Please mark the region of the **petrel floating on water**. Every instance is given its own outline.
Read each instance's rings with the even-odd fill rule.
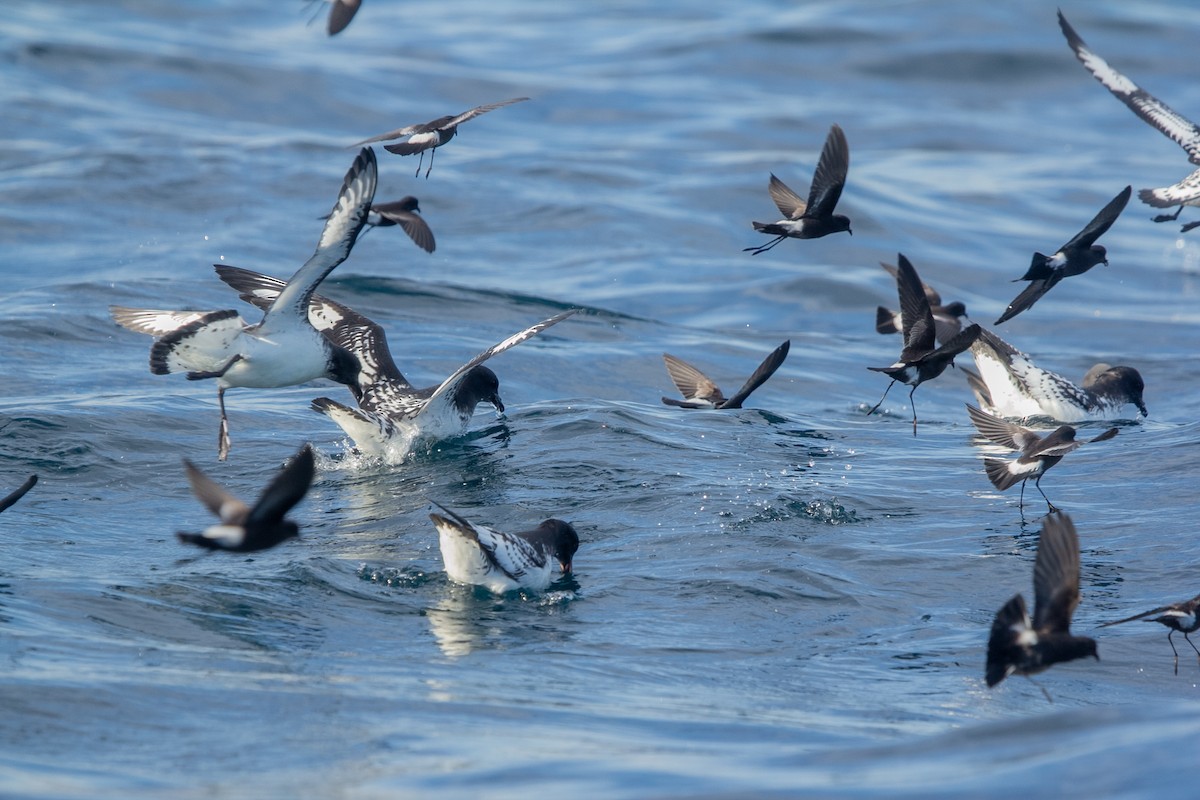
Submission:
[[[1200,658],[1200,651],[1190,639],[1189,634],[1200,629],[1200,595],[1191,599],[1166,605],[1123,619],[1102,624],[1100,628],[1140,620],[1159,623],[1169,628],[1168,641],[1174,654],[1174,673],[1178,675],[1178,653],[1171,639],[1175,631],[1181,632]]]
[[[995,324],[1001,324],[1034,305],[1039,299],[1064,278],[1083,274],[1099,263],[1108,264],[1106,250],[1095,242],[1113,223],[1124,209],[1131,195],[1131,187],[1127,186],[1106,205],[1083,229],[1051,256],[1037,252],[1033,255],[1030,267],[1023,276],[1013,281],[1030,281],[1029,285],[1013,300]]]
[[[531,530],[510,534],[472,523],[463,517],[434,502],[442,512],[429,514],[439,535],[439,544],[448,576],[457,582],[482,586],[498,594],[519,589],[544,590],[552,583],[554,562],[558,563],[563,574],[570,574],[573,558],[579,547],[579,536],[570,524],[558,519],[547,519]]]
[[[1016,349],[989,330],[984,329],[970,348],[980,374],[962,369],[983,410],[994,415],[1013,418],[1046,417],[1065,423],[1104,419],[1128,418],[1122,411],[1125,405],[1133,404],[1144,417],[1149,414],[1143,400],[1144,382],[1139,372],[1131,367],[1097,363],[1085,375],[1080,386],[1062,376],[1039,367],[1025,354]]]
[[[1078,536],[1070,516],[1056,512],[1044,519],[1036,554],[1033,580],[1035,593],[1034,616],[1030,621],[1023,596],[1018,592],[997,613],[992,625],[988,643],[985,679],[989,688],[997,685],[1010,675],[1016,674],[1028,677],[1043,671],[1056,663],[1088,656],[1099,659],[1094,639],[1071,634],[1070,627],[1073,613],[1079,602],[1080,561]],[[1052,699],[1044,687],[1040,687],[1047,700]]]
[[[953,358],[971,345],[980,333],[980,325],[973,324],[936,349],[936,326],[923,285],[912,264],[903,254],[899,254],[896,274],[904,340],[904,347],[897,362],[889,367],[867,367],[873,371],[884,373],[892,379],[878,403],[868,411],[868,415],[874,413],[882,404],[893,384],[898,381],[911,386],[910,396],[913,412],[913,431],[916,436],[917,422],[913,392],[922,383],[935,378],[953,363]]]
[[[772,173],[767,190],[784,218],[774,223],[751,222],[755,230],[777,237],[764,245],[743,248],[755,255],[768,251],[787,238],[809,239],[822,237],[832,233],[844,231],[852,234],[849,217],[833,213],[845,185],[849,163],[849,150],[844,131],[835,123],[829,132],[815,171],[807,201],[801,198]]]
[[[404,137],[410,138],[405,142],[383,146],[387,151],[399,155],[421,154],[421,160],[418,165],[415,176],[420,174],[424,150],[434,150],[450,141],[456,134],[459,125],[478,116],[501,107],[528,100],[528,97],[519,97],[476,107],[455,116],[444,116],[427,123],[411,125],[368,138],[352,146],[359,146]],[[431,152],[431,162],[426,172],[427,179],[432,168],[434,153]]]
[[[1076,429],[1069,425],[1063,425],[1043,437],[1032,430],[998,418],[966,404],[970,418],[981,435],[998,445],[1021,453],[1017,459],[984,458],[984,467],[988,478],[998,491],[1005,491],[1020,481],[1022,487],[1019,508],[1023,509],[1023,492],[1026,480],[1035,478],[1035,486],[1047,502],[1049,513],[1058,510],[1040,488],[1040,477],[1066,455],[1086,443],[1094,443],[1113,438],[1118,432],[1118,428],[1111,428],[1092,439],[1083,441],[1076,439]]]
[[[662,354],[669,376],[683,396],[684,400],[665,397],[660,398],[664,404],[685,408],[739,409],[752,392],[768,380],[785,360],[790,348],[790,340],[783,343],[768,355],[736,394],[727,399],[716,384],[697,368],[669,354]]]
[[[1125,104],[1132,112],[1182,147],[1192,164],[1200,165],[1200,128],[1195,124],[1143,89],[1091,51],[1059,10],[1058,20],[1063,33],[1077,58],[1100,83]],[[1158,208],[1178,207],[1174,214],[1164,214],[1154,217],[1155,222],[1176,221],[1185,206],[1200,206],[1200,170],[1196,170],[1178,183],[1168,187],[1139,190],[1138,196],[1145,204]],[[1191,222],[1182,226],[1181,232],[1186,232],[1197,226],[1200,222]]]
[[[298,535],[299,527],[284,516],[306,495],[314,476],[314,453],[306,444],[265,489],[255,505],[251,507],[229,493],[209,478],[189,460],[183,459],[189,480],[196,497],[220,519],[220,524],[212,526],[201,533],[177,533],[179,541],[212,550],[251,552],[267,549]]]
[[[393,361],[383,328],[354,310],[314,293],[309,310],[309,321],[335,346],[351,352],[361,367],[356,379],[359,409],[353,409],[326,397],[313,400],[313,409],[330,417],[352,438],[359,450],[398,463],[419,445],[463,435],[479,402],[487,402],[503,413],[498,376],[483,363],[579,311],[573,308],[535,324],[478,354],[438,385],[419,389],[410,384]],[[220,278],[240,293],[241,298],[260,307],[269,306],[284,284],[279,279],[227,265],[217,269]]]
[[[315,287],[348,256],[368,216],[377,181],[376,159],[371,148],[363,148],[347,173],[337,201],[327,221],[315,252],[281,289],[257,325],[247,325],[235,310],[203,312],[147,310],[110,306],[114,321],[128,329],[158,337],[149,354],[151,371],[157,375],[185,371],[189,380],[217,378],[220,415],[218,458],[225,461],[230,445],[223,393],[230,387],[274,388],[301,384],[324,376],[347,385],[358,394],[359,361],[347,348],[335,345],[317,331],[309,321],[309,303]]]

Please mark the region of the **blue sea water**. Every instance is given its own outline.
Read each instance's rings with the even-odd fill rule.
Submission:
[[[0,494],[36,471],[42,482],[0,520],[0,794],[13,797],[776,796],[1195,796],[1187,745],[1200,730],[1200,666],[1183,640],[1176,677],[1164,628],[1137,623],[1096,631],[1097,624],[1195,594],[1200,242],[1135,200],[1104,238],[1111,264],[1064,283],[999,332],[1046,367],[1078,379],[1096,360],[1138,367],[1151,415],[1049,472],[1043,488],[1078,524],[1084,573],[1075,630],[1098,637],[1101,658],[985,688],[983,655],[992,615],[1015,591],[1030,594],[1041,502],[1031,486],[1025,515],[986,481],[963,405],[972,395],[956,370],[917,391],[919,436],[902,387],[871,415],[899,341],[873,332],[874,306],[895,304],[895,284],[877,265],[903,251],[928,281],[986,325],[1006,307],[1033,251],[1053,252],[1124,186],[1168,186],[1190,169],[1180,148],[1134,117],[1075,62],[1046,3],[870,2],[366,2],[349,29],[331,40],[301,2],[55,2],[13,4],[0,19],[1,354]],[[413,160],[380,152],[380,201],[415,193],[439,243],[430,257],[394,229],[369,233],[321,290],[382,324],[401,368],[417,383],[435,383],[484,347],[569,306],[586,311],[493,360],[508,413],[478,413],[469,436],[394,468],[353,457],[337,427],[307,409],[313,396],[349,397],[339,385],[228,393],[234,452],[217,464],[215,387],[148,373],[148,339],[117,328],[106,307],[239,307],[210,267],[225,262],[287,277],[310,253],[359,138],[522,94],[534,99],[467,122],[424,179]],[[520,529],[552,515],[573,521],[583,538],[574,576],[545,594],[497,597],[447,581],[427,513],[431,499],[499,528]],[[1185,4],[1096,2],[1063,8],[1095,52],[1186,115],[1200,120],[1196,51],[1200,11]],[[303,537],[260,555],[195,558],[173,536],[210,523],[183,476],[181,456],[249,498],[305,440],[320,452],[318,481],[296,513]],[[748,223],[777,216],[765,188],[772,171],[803,194],[829,126],[838,122],[851,142],[851,174],[841,203],[855,234],[784,243],[758,258],[740,251],[764,240]],[[785,338],[791,357],[741,412],[684,412],[658,402],[673,390],[659,357],[665,350],[700,366],[730,392]]]

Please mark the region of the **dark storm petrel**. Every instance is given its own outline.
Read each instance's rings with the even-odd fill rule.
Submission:
[[[941,295],[928,284],[922,281],[922,286],[933,317],[937,342],[943,344],[962,330],[962,320],[967,317],[965,304],[958,301],[943,305]],[[882,306],[877,306],[876,331],[885,335],[901,333],[903,328],[902,316],[899,311],[894,312]],[[898,267],[881,261],[880,266],[894,278],[898,281]]]
[[[1017,350],[992,332],[984,329],[970,349],[980,373],[975,374],[963,367],[969,383],[984,411],[1001,417],[1022,418],[1045,416],[1065,424],[1089,420],[1129,418],[1122,410],[1126,404],[1133,404],[1143,416],[1149,415],[1143,399],[1144,383],[1139,371],[1131,367],[1097,363],[1085,375],[1080,386],[1062,376],[1039,367],[1025,354]]]
[[[370,227],[383,227],[400,226],[414,243],[429,253],[433,253],[436,246],[434,236],[428,224],[419,214],[420,209],[418,198],[411,196],[406,196],[397,201],[382,203],[372,203],[371,213],[366,224]]]
[[[1063,425],[1043,437],[1028,428],[1005,421],[967,404],[969,415],[980,434],[994,443],[1020,453],[1016,460],[984,458],[985,473],[998,491],[1006,491],[1018,482],[1022,485],[1019,507],[1023,510],[1023,492],[1026,480],[1035,478],[1035,486],[1046,501],[1050,513],[1058,510],[1040,488],[1040,479],[1048,469],[1057,464],[1065,455],[1086,443],[1100,442],[1116,436],[1119,429],[1112,428],[1090,440],[1081,441],[1076,439],[1076,429],[1069,425]]]
[[[922,283],[913,266],[904,255],[899,253],[897,275],[898,294],[901,311],[904,345],[898,361],[890,367],[867,367],[873,371],[884,373],[892,379],[879,402],[867,412],[869,416],[880,407],[896,380],[911,386],[910,399],[913,409],[913,431],[916,436],[917,422],[913,393],[920,384],[937,377],[952,363],[955,356],[970,347],[980,332],[979,325],[973,324],[936,349],[936,327]]]
[[[1028,676],[1044,671],[1055,663],[1091,656],[1099,660],[1095,641],[1091,638],[1072,635],[1069,630],[1072,616],[1079,601],[1080,558],[1077,532],[1069,516],[1057,512],[1044,519],[1036,554],[1033,580],[1035,593],[1034,616],[1030,622],[1023,596],[1017,593],[996,614],[989,637],[985,677],[988,687],[994,687],[1011,674]],[[1048,701],[1050,694],[1039,685]]]
[[[571,573],[573,558],[579,547],[579,536],[570,524],[558,519],[547,519],[531,530],[511,534],[475,524],[435,502],[442,513],[431,513],[430,517],[439,534],[439,544],[448,577],[457,582],[482,586],[498,594],[519,589],[545,590],[554,580],[553,568],[556,561],[563,575]]]
[[[251,552],[267,549],[298,535],[298,525],[284,517],[306,494],[314,477],[314,455],[310,446],[305,445],[289,464],[285,466],[268,486],[253,508],[231,495],[209,478],[188,460],[184,461],[189,481],[196,496],[206,507],[220,518],[220,523],[198,534],[181,532],[177,534],[180,541],[213,550]]]
[[[427,123],[411,125],[366,139],[352,146],[357,146],[404,137],[409,137],[406,142],[383,146],[387,151],[399,155],[421,154],[421,160],[418,165],[416,175],[420,173],[424,150],[434,150],[450,141],[456,134],[458,126],[464,122],[501,107],[528,100],[528,97],[518,97],[490,104],[478,106],[455,116],[444,116]],[[434,154],[431,151],[431,163],[425,174],[427,179],[432,168]]]
[[[1061,29],[1077,58],[1096,79],[1136,115],[1182,147],[1192,164],[1200,165],[1200,128],[1164,103],[1138,86],[1091,51],[1059,11],[1058,18]],[[1158,208],[1179,207],[1174,214],[1154,216],[1154,222],[1176,221],[1184,207],[1200,205],[1200,170],[1196,170],[1178,183],[1168,187],[1139,190],[1139,199],[1146,204]],[[1182,225],[1181,233],[1198,226],[1200,221]]]
[[[33,474],[17,489],[2,499],[0,499],[0,512],[6,510],[22,498],[38,481],[38,476]]]
[[[372,149],[363,147],[347,173],[338,197],[313,254],[282,288],[257,325],[248,325],[234,309],[206,312],[135,309],[113,306],[109,309],[116,322],[127,329],[157,337],[150,353],[150,370],[155,374],[186,372],[188,380],[217,379],[220,416],[218,458],[225,461],[231,444],[223,394],[230,387],[278,388],[300,384],[324,377],[349,385],[357,393],[356,376],[360,368],[355,355],[325,339],[309,320],[309,301],[316,287],[348,256],[367,218],[377,183],[377,163]]]
[[[1200,629],[1200,596],[1188,600],[1163,606],[1124,619],[1102,624],[1100,627],[1115,625],[1143,619],[1150,622],[1157,622],[1169,628],[1168,641],[1174,654],[1174,672],[1178,675],[1178,653],[1171,638],[1176,631],[1183,633],[1184,637],[1197,653],[1200,660],[1200,651],[1187,635]]]
[[[852,234],[849,217],[833,213],[844,188],[849,164],[849,147],[841,127],[834,123],[828,135],[816,168],[807,201],[801,198],[772,173],[768,189],[771,196],[784,218],[774,223],[751,222],[755,230],[777,237],[764,245],[743,248],[753,254],[759,254],[771,249],[786,238],[811,239],[842,231]]]
[[[1013,281],[1030,281],[1029,285],[1013,300],[995,324],[1000,324],[1033,306],[1039,299],[1064,278],[1083,274],[1099,263],[1108,264],[1105,247],[1093,243],[1113,224],[1125,207],[1131,195],[1131,186],[1127,187],[1112,200],[1074,237],[1053,255],[1048,257],[1041,253],[1034,253],[1029,269],[1023,276]]]
[[[685,399],[681,400],[665,397],[660,398],[664,404],[685,408],[739,409],[752,392],[768,380],[785,360],[790,348],[790,340],[783,343],[768,355],[736,394],[726,399],[718,386],[697,368],[669,354],[662,354],[669,376]]]

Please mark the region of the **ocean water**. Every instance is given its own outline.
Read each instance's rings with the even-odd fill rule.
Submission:
[[[972,396],[957,370],[917,390],[918,437],[903,386],[871,415],[899,341],[873,332],[874,306],[896,304],[894,283],[877,265],[903,251],[925,278],[987,325],[1008,303],[1033,251],[1053,252],[1124,186],[1166,186],[1187,174],[1185,154],[1110,96],[1070,55],[1049,3],[904,2],[367,2],[347,31],[330,40],[302,2],[56,2],[16,4],[0,18],[0,203],[2,492],[36,471],[42,482],[0,520],[0,796],[26,798],[680,796],[1195,796],[1186,745],[1200,730],[1200,663],[1182,640],[1177,677],[1162,626],[1097,624],[1195,594],[1200,232],[1184,235],[1135,199],[1103,239],[1111,264],[1065,282],[998,333],[1048,368],[1077,379],[1097,360],[1140,369],[1151,416],[1056,466],[1043,487],[1080,529],[1083,571],[1075,630],[1098,637],[1101,661],[1061,664],[1031,683],[1016,677],[989,691],[981,678],[991,616],[1017,590],[1029,596],[1042,502],[1030,486],[1025,514],[986,481],[963,404]],[[521,94],[534,99],[466,122],[424,179],[414,161],[380,152],[380,202],[414,193],[439,241],[430,257],[394,229],[370,232],[321,290],[385,326],[398,364],[417,383],[435,383],[484,347],[569,306],[585,312],[493,360],[508,413],[480,409],[466,438],[390,468],[352,455],[337,426],[307,409],[314,396],[349,397],[335,384],[227,393],[234,451],[217,464],[215,387],[147,371],[148,339],[117,328],[108,305],[248,309],[214,277],[213,262],[288,276],[310,253],[359,138]],[[523,529],[550,515],[572,520],[583,538],[574,575],[543,594],[495,596],[447,581],[427,513],[433,500],[500,529]],[[1063,8],[1093,50],[1184,114],[1200,120],[1196,51],[1200,12],[1186,4],[1097,2]],[[195,557],[173,535],[210,523],[186,485],[181,456],[249,499],[306,440],[320,452],[318,481],[295,512],[303,537],[260,555]],[[761,257],[741,251],[764,240],[749,223],[778,216],[765,188],[772,171],[803,194],[829,126],[838,122],[851,142],[851,171],[841,206],[855,234],[784,243]],[[673,391],[660,357],[666,351],[698,365],[730,392],[785,338],[790,358],[741,412],[679,411],[658,402]]]

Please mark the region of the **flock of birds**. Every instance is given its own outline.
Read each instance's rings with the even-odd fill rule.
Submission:
[[[276,388],[327,378],[350,388],[356,407],[321,396],[311,406],[343,429],[358,450],[394,464],[437,441],[464,435],[479,402],[504,411],[497,375],[484,362],[577,313],[574,308],[530,326],[479,353],[437,385],[415,388],[395,365],[382,328],[358,312],[316,293],[319,284],[348,257],[359,235],[369,227],[399,225],[426,252],[434,252],[434,238],[413,196],[391,203],[374,204],[378,167],[372,143],[400,140],[383,148],[396,155],[421,155],[417,175],[429,150],[428,179],[435,150],[453,139],[459,125],[482,114],[528,99],[520,96],[361,140],[312,256],[286,281],[229,265],[215,265],[218,277],[264,314],[251,325],[236,310],[176,311],[111,307],[112,318],[124,328],[154,337],[149,364],[153,374],[184,373],[189,380],[215,380],[219,407],[218,460],[226,460],[231,446],[224,396],[229,387]],[[1070,633],[1070,622],[1079,600],[1080,544],[1072,520],[1053,505],[1039,484],[1046,471],[1080,446],[1114,438],[1117,427],[1083,442],[1069,423],[1118,417],[1130,403],[1144,416],[1143,379],[1133,367],[1096,364],[1079,385],[1043,368],[991,331],[969,321],[963,303],[943,303],[937,291],[922,282],[910,259],[899,253],[896,265],[882,265],[896,280],[900,311],[877,308],[876,331],[903,334],[901,354],[890,367],[868,367],[892,379],[872,415],[897,381],[910,387],[910,404],[917,387],[940,376],[959,354],[970,349],[979,372],[965,370],[979,406],[967,405],[968,416],[983,439],[1018,454],[1015,459],[984,457],[985,474],[998,491],[1022,485],[1032,479],[1047,504],[1034,567],[1034,612],[1031,620],[1021,593],[997,612],[988,643],[985,679],[993,687],[1012,674],[1033,675],[1057,662],[1098,655],[1095,640]],[[431,517],[449,578],[500,593],[517,589],[544,590],[556,579],[555,569],[569,574],[580,537],[569,523],[549,518],[532,530],[509,534],[472,522],[438,503]],[[286,515],[305,495],[315,475],[313,450],[306,444],[271,481],[253,507],[232,496],[186,459],[184,468],[194,493],[221,521],[201,533],[179,533],[179,540],[211,550],[251,552],[272,547],[298,535],[299,529]],[[820,154],[807,197],[803,199],[772,173],[767,190],[783,218],[771,223],[753,222],[754,230],[774,238],[747,251],[760,255],[788,239],[811,239],[852,230],[849,217],[835,213],[849,170],[849,146],[842,127],[833,124]],[[1021,280],[1028,283],[994,324],[999,325],[1024,312],[1061,281],[1108,263],[1106,249],[1096,243],[1122,212],[1133,194],[1127,185],[1084,228],[1050,256],[1036,253]],[[1059,24],[1079,62],[1135,113],[1181,145],[1200,166],[1200,129],[1094,55],[1059,11]],[[683,399],[662,397],[663,403],[684,408],[736,409],[784,363],[791,345],[787,340],[769,354],[739,390],[728,397],[702,370],[666,353],[665,367]],[[1200,628],[1200,596],[1106,624],[1146,619],[1166,625],[1178,673],[1178,655],[1171,637],[1177,630],[1200,653],[1188,635]],[[1155,221],[1175,220],[1184,205],[1200,205],[1199,169],[1175,186],[1139,191],[1140,200],[1155,207],[1180,206],[1174,215],[1155,217]],[[330,15],[330,34],[345,27],[359,3],[336,0]],[[1009,420],[1033,417],[1063,423],[1045,435]],[[0,503],[3,512],[36,485],[33,476]],[[914,402],[913,435],[919,425]]]

